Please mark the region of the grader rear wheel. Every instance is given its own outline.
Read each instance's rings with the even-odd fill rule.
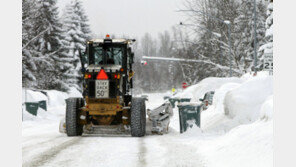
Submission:
[[[66,130],[67,136],[81,136],[83,132],[83,125],[81,125],[77,122],[79,122],[79,108],[83,105],[80,98],[68,98],[66,101]]]

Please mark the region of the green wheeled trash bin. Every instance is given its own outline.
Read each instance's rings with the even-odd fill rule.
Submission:
[[[185,102],[190,102],[191,100],[191,98],[181,98],[179,102],[182,102],[180,103]]]
[[[175,103],[176,101],[180,102],[180,99],[178,98],[169,98],[169,102],[170,102],[173,108],[175,108]]]
[[[43,101],[39,101],[39,107],[45,110],[46,112],[47,110],[47,105],[45,100],[41,100]]]
[[[37,115],[37,111],[39,106],[39,103],[37,102],[25,102],[26,110],[27,111],[31,114],[36,116]]]
[[[179,114],[180,132],[181,133],[185,132],[188,128],[192,128],[194,124],[199,127],[200,127],[200,110],[201,106],[200,105],[196,105],[186,104],[182,105],[182,102],[179,106],[178,104]]]

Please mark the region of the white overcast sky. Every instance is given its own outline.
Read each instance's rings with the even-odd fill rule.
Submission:
[[[170,30],[172,26],[178,24],[182,19],[182,14],[175,11],[183,7],[182,6],[183,0],[83,0],[83,5],[86,12],[88,16],[91,27],[92,32],[98,35],[103,35],[109,33],[110,35],[114,34],[120,36],[124,34],[129,36],[130,38],[134,38],[143,36],[145,32],[149,32],[155,37],[157,37],[158,33],[166,30]],[[72,0],[58,0],[58,5],[60,8],[60,13],[67,2],[68,3]]]

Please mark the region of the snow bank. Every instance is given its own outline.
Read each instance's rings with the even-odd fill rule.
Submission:
[[[47,96],[49,100],[49,106],[60,106],[65,105],[65,99],[66,99],[70,97],[82,97],[82,95],[76,88],[72,87],[71,87],[69,92],[68,93],[55,90],[49,90],[45,91],[47,94]]]
[[[240,78],[208,78],[195,85],[188,88],[177,96],[184,97],[192,97],[196,100],[203,97],[204,93],[215,90],[215,94],[213,98],[213,104],[206,110],[201,113],[201,128],[194,128],[180,135],[180,138],[192,146],[197,146],[196,155],[203,155],[203,159],[209,167],[251,167],[266,167],[273,166],[273,81],[271,76],[266,72],[259,72],[256,78],[250,74],[246,74]],[[172,121],[178,121],[177,119],[172,119]],[[173,125],[177,124],[172,122]]]
[[[198,153],[202,153],[207,161],[207,166],[214,167],[268,167],[273,166],[273,121],[264,122],[260,121],[255,121],[257,122],[251,124],[238,126],[229,132],[224,135],[216,137],[210,140],[201,141]]]
[[[60,119],[60,116],[64,114],[65,112],[65,100],[70,97],[82,97],[82,94],[75,88],[71,88],[69,92],[67,93],[55,90],[46,90],[38,91],[28,90],[23,89],[23,98],[22,100],[24,104],[25,100],[27,102],[38,102],[42,100],[46,100],[47,104],[47,107],[48,111],[42,110],[44,109],[39,108],[37,112],[37,116],[32,115],[26,111],[25,112],[25,107],[23,104],[23,121],[30,121],[47,120],[51,120]]]
[[[202,99],[205,93],[210,91],[214,91],[219,88],[223,85],[227,83],[242,83],[243,81],[243,79],[234,77],[230,78],[222,78],[210,77],[212,78],[207,78],[195,85],[193,85],[187,88],[181,93],[177,94],[175,97],[185,98],[189,98],[193,99],[190,101],[194,102],[198,102],[200,97]]]
[[[23,120],[23,124],[25,122],[30,122],[35,121],[33,122],[40,121],[44,121],[59,120],[60,118],[60,114],[57,114],[54,110],[53,112],[50,108],[48,111],[43,110],[42,108],[38,108],[37,113],[37,115],[35,116],[24,110],[26,109],[24,107],[22,115]]]
[[[68,97],[68,94],[67,93],[54,90],[48,90],[46,91],[47,95],[47,96],[49,100],[49,106],[56,106],[65,105],[65,99],[69,98]]]
[[[223,108],[224,98],[227,92],[229,92],[229,91],[234,89],[240,86],[240,84],[236,83],[234,83],[230,82],[232,83],[227,83],[223,85],[217,90],[215,92],[213,99],[213,106],[214,106],[216,111],[223,111]]]
[[[265,101],[267,97],[273,94],[273,86],[272,77],[268,76],[263,76],[261,77],[257,76],[245,82],[238,87],[230,91],[226,94],[224,102],[225,114],[229,116],[230,118],[234,118],[238,120],[239,122],[243,123],[247,123],[256,121],[260,116],[260,109],[262,105]]]
[[[47,90],[37,91],[27,89],[23,89],[22,96],[22,100],[23,104],[26,100],[26,102],[37,102],[42,100],[46,100],[49,107],[54,106],[58,106],[65,105],[65,99],[69,98],[70,97],[82,97],[82,95],[76,88],[72,87],[71,87],[69,92],[68,93],[55,90]]]
[[[46,100],[46,101],[48,100],[46,95],[38,91],[35,91],[27,89],[22,89],[22,103],[26,102],[24,101],[29,102],[37,102],[42,100]]]
[[[269,96],[265,101],[262,106],[260,112],[260,119],[265,120],[271,120],[273,117],[273,96]]]

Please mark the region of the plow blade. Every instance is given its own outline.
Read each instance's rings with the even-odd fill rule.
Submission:
[[[148,110],[147,113],[148,117],[151,122],[151,132],[154,134],[163,134],[168,133],[169,125],[170,121],[170,117],[174,116],[173,115],[173,110],[171,105],[168,101],[160,106],[152,110]]]
[[[89,135],[129,135],[131,134],[130,129],[129,127],[122,125],[94,125],[90,127],[85,126],[84,129],[84,134]]]

